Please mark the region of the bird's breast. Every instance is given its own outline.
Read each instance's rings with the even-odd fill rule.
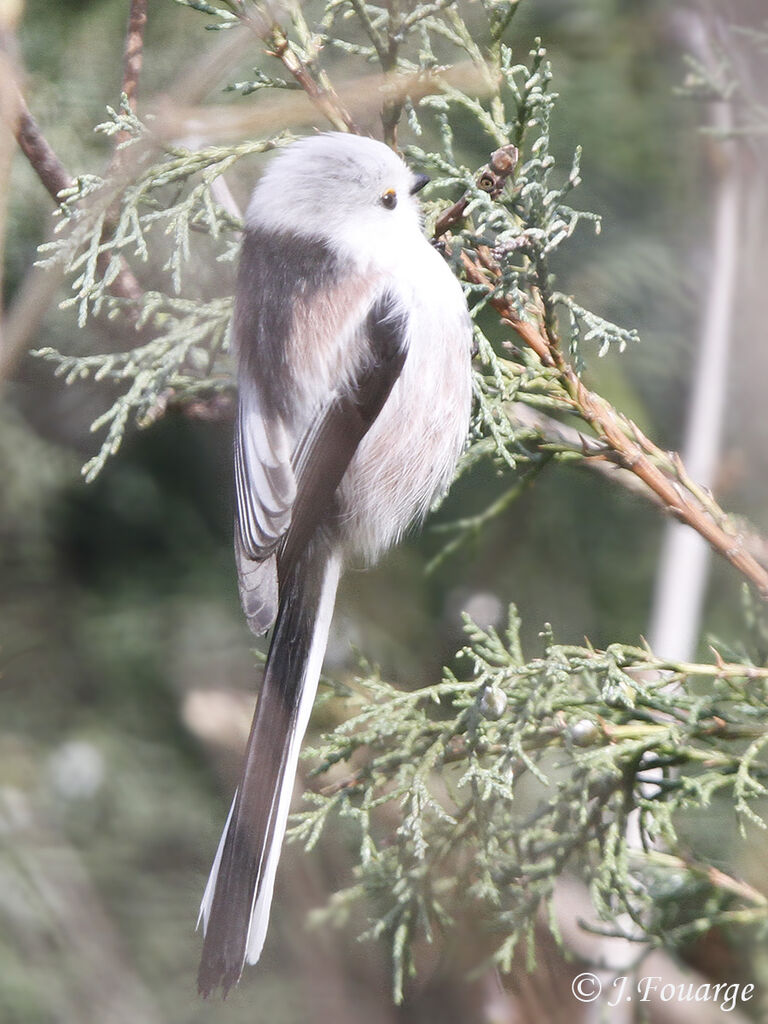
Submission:
[[[423,517],[437,497],[448,489],[467,436],[471,407],[471,325],[461,288],[440,256],[427,247],[416,277],[406,265],[397,284],[410,309],[408,351],[403,370],[379,416],[360,445],[340,487],[340,510],[347,551],[371,562],[398,538],[409,525]]]

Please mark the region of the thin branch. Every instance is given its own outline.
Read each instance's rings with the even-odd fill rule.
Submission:
[[[271,53],[280,60],[313,102],[335,129],[355,133],[360,133],[350,114],[342,104],[334,89],[321,87],[301,60],[281,27],[275,23],[271,28],[265,39]]]
[[[4,114],[9,117],[11,130],[19,146],[43,185],[57,204],[61,202],[60,193],[73,185],[74,181],[43,134],[28,107],[15,79],[10,77],[10,87],[12,94],[11,111],[4,109]],[[35,317],[23,317],[23,326],[13,315],[16,311],[14,306],[9,315],[8,330],[4,337],[0,362],[0,380],[5,378],[16,363],[22,348],[26,343],[29,325],[35,323]],[[142,290],[135,276],[123,260],[119,273],[109,287],[113,293],[123,298],[136,299],[141,296]],[[53,279],[39,285],[46,294],[50,295],[50,283]]]
[[[122,93],[131,111],[136,114],[139,77],[142,70],[144,34],[147,18],[147,0],[131,0],[130,10],[124,47]],[[122,130],[116,133],[113,152],[105,177],[114,176],[120,167],[125,152],[121,147],[131,139],[129,131]],[[139,299],[142,294],[142,290],[125,261],[122,261],[118,281],[126,270],[132,276],[134,284],[129,281],[130,298]],[[105,222],[104,234],[109,232],[118,216],[117,206],[113,206]],[[103,273],[109,261],[108,253],[103,253],[98,260]],[[124,287],[125,282],[117,286]]]
[[[33,267],[17,293],[5,316],[0,359],[0,381],[9,377],[54,298],[63,277],[63,269]],[[185,70],[171,87],[168,95],[190,103],[198,102],[224,77],[228,70],[241,56],[247,46],[247,37],[238,33],[227,35],[221,44],[195,64],[194,73]],[[20,95],[15,78],[5,67],[3,82],[11,91],[14,97],[13,112],[18,110],[17,101]],[[66,175],[54,152],[37,129],[41,148],[46,147]],[[10,130],[14,130],[15,116],[7,116]]]
[[[734,143],[722,141],[711,153],[712,172],[715,178],[709,283],[704,289],[703,313],[682,451],[697,480],[708,487],[713,483],[722,446],[729,372],[729,351],[735,339],[735,314],[740,278],[740,264],[743,259],[744,193],[752,179],[745,174],[739,150]],[[699,636],[702,610],[707,590],[710,556],[707,547],[676,523],[669,522],[666,528],[657,571],[649,637],[654,648],[683,657],[692,654]],[[734,127],[734,111],[728,103],[713,104],[710,121],[718,131],[726,134]],[[689,22],[692,41],[702,35],[702,58],[714,67],[714,56],[706,53],[707,18]]]
[[[19,146],[43,185],[57,204],[61,203],[60,194],[74,185],[74,179],[65,168],[39,128],[28,107],[20,91],[16,85],[16,104],[15,121],[12,126],[14,134]],[[124,298],[136,299],[141,296],[142,290],[135,276],[126,263],[123,263],[120,271],[111,284],[110,289],[114,294]]]
[[[44,136],[32,115],[21,93],[17,87],[15,135],[19,147],[26,157],[43,185],[57,204],[60,202],[59,193],[73,186],[74,180],[65,168]]]
[[[123,93],[127,98],[131,110],[135,112],[138,83],[143,61],[143,41],[147,18],[147,0],[131,0],[131,5],[124,54]]]
[[[246,11],[238,4],[234,11],[241,23],[254,32],[267,47],[267,53],[279,59],[314,104],[336,130],[359,134],[359,130],[330,83],[320,84],[300,57],[283,29],[276,21],[270,22],[261,16],[259,12]]]
[[[507,180],[513,173],[517,165],[519,153],[514,145],[505,145],[492,153],[486,166],[479,171],[476,180],[477,186],[495,199],[501,195]],[[458,201],[448,208],[436,219],[433,240],[437,240],[447,231],[462,219],[471,198],[470,193],[465,193]]]
[[[704,508],[696,496],[669,477],[659,467],[656,461],[664,461],[666,455],[645,436],[633,422],[620,414],[604,399],[587,388],[569,365],[564,372],[564,379],[580,413],[602,439],[611,445],[624,466],[636,475],[659,496],[668,511],[695,530],[754,584],[763,598],[768,600],[768,573],[745,548],[743,536],[730,534],[713,518],[709,510]],[[718,508],[718,518],[726,519],[725,513]]]
[[[612,448],[603,442],[521,401],[510,403],[508,410],[509,419],[517,426],[527,427],[539,436],[532,442],[543,450],[578,457],[578,461],[572,464],[598,474],[621,486],[632,494],[650,502],[659,508],[664,509],[664,502],[658,494],[652,490],[637,476],[617,462]],[[768,541],[746,520],[729,514],[727,532],[734,531],[743,539],[745,549],[763,566],[768,568]],[[683,476],[684,468],[676,465],[676,472],[680,474],[685,487],[690,486]]]
[[[486,287],[492,293],[488,301],[500,315],[502,322],[511,327],[538,356],[543,365],[554,368],[557,364],[550,351],[548,338],[540,333],[537,327],[527,321],[522,320],[503,295],[494,292],[496,282],[488,278],[486,271],[477,260],[472,259],[466,252],[461,252],[461,260],[467,279],[472,283]]]
[[[385,39],[375,26],[369,15],[367,6],[364,0],[350,0],[352,7],[361,23],[363,28],[375,49],[381,65],[384,70],[389,70],[386,66],[388,61],[388,52],[387,43]]]
[[[131,0],[131,4],[124,51],[122,94],[126,97],[130,110],[136,111],[138,84],[143,62],[143,48],[144,34],[147,18],[147,0]],[[123,132],[117,135],[118,144],[128,139],[127,133]]]
[[[671,471],[666,467],[683,466],[679,456],[664,452],[651,442],[633,422],[621,414],[606,400],[586,387],[575,370],[565,359],[552,334],[520,318],[503,293],[494,291],[501,275],[489,259],[474,258],[463,251],[461,258],[467,277],[471,282],[485,286],[492,294],[489,300],[501,317],[536,354],[544,365],[555,368],[577,414],[591,426],[599,439],[609,446],[619,464],[640,479],[659,499],[666,510],[698,532],[715,549],[754,584],[763,598],[768,600],[768,572],[746,549],[743,537],[726,531],[727,516],[711,498],[702,499],[700,493],[685,484],[683,474]]]
[[[272,133],[286,128],[314,124],[312,104],[318,109],[312,95],[303,89],[274,95],[269,104],[248,106],[226,105],[186,105],[180,96],[179,102],[165,98],[152,106],[152,131],[154,139],[165,140],[193,136],[224,141]],[[362,119],[366,119],[379,108],[382,89],[389,90],[391,98],[410,99],[415,102],[428,95],[442,92],[447,86],[483,94],[486,84],[474,65],[469,62],[463,62],[447,68],[413,73],[384,76],[380,73],[364,75],[344,83],[335,94],[345,109],[350,108]]]

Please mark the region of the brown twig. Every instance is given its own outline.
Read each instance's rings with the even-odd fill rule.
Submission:
[[[17,88],[15,136],[19,146],[33,168],[41,182],[56,203],[60,203],[59,194],[63,191],[72,187],[74,180],[66,170],[39,128],[20,92]]]
[[[61,193],[74,186],[74,179],[64,166],[43,134],[31,113],[19,88],[15,84],[15,119],[13,130],[19,146],[43,185],[57,204],[61,203]],[[123,91],[128,98],[131,109],[135,109],[138,81],[142,63],[143,35],[146,19],[147,0],[132,0],[125,45]],[[122,262],[120,271],[109,287],[116,296],[136,300],[144,294],[138,281],[126,262]]]
[[[17,292],[4,319],[0,365],[0,381],[8,378],[54,297],[63,277],[62,267],[44,269],[33,267]],[[170,89],[169,96],[190,103],[199,102],[221,79],[246,49],[248,41],[244,35],[229,33],[219,46],[195,63],[194,72],[185,69]],[[3,75],[1,84],[4,88],[9,82],[13,97],[19,96],[15,75],[8,71],[6,66],[0,65]],[[7,104],[3,102],[3,114],[10,128],[15,130],[17,106],[15,100],[9,104],[14,114],[7,114]]]
[[[130,110],[136,112],[138,84],[143,62],[143,48],[144,34],[147,18],[147,0],[131,0],[130,10],[124,50],[122,94],[126,97]],[[117,145],[127,140],[129,134],[123,131],[117,134]]]
[[[275,23],[269,30],[264,40],[269,48],[268,52],[278,58],[302,88],[313,103],[322,113],[335,129],[359,134],[359,130],[346,108],[342,105],[336,92],[330,87],[322,87],[315,79],[296,53],[282,28]]]
[[[609,446],[619,464],[640,479],[660,500],[665,510],[695,530],[717,551],[754,584],[763,598],[768,600],[768,572],[746,548],[742,536],[726,531],[727,516],[711,498],[702,499],[696,488],[685,485],[686,475],[678,456],[665,453],[649,440],[633,422],[621,414],[605,399],[588,389],[547,332],[528,321],[522,320],[502,293],[496,291],[489,300],[501,317],[537,355],[544,365],[556,368],[563,386],[573,405],[574,412],[590,425],[599,439]],[[484,285],[492,292],[501,276],[489,260],[481,261],[463,252],[461,257],[468,279],[474,283]],[[661,467],[675,464],[682,469],[673,476]]]
[[[144,34],[147,18],[147,0],[131,0],[129,16],[124,47],[122,90],[121,94],[126,98],[129,109],[135,114],[137,108],[138,85],[143,62],[143,52]],[[143,290],[125,260],[121,258],[120,263],[121,268],[116,280],[117,288],[113,286],[109,289],[115,294],[124,294],[120,289],[127,289],[126,297],[137,300],[143,296]],[[115,177],[121,167],[124,151],[121,146],[130,140],[131,134],[126,130],[121,130],[116,133],[112,155],[105,177]],[[109,210],[103,229],[102,239],[113,230],[119,214],[118,206],[116,202]],[[99,268],[103,274],[109,262],[109,254],[105,252],[99,256]]]
[[[486,166],[478,173],[476,181],[478,187],[495,199],[501,195],[507,180],[514,172],[518,159],[518,149],[511,144],[501,147],[492,153]],[[441,214],[436,221],[432,240],[437,240],[448,230],[462,219],[471,197],[468,192]]]
[[[139,77],[141,72],[143,57],[143,41],[147,18],[147,0],[131,0],[131,5],[124,51],[123,93],[126,97],[131,110],[135,112]]]
[[[743,538],[727,532],[712,516],[692,492],[665,474],[653,460],[664,460],[664,453],[645,437],[632,421],[622,416],[604,399],[587,388],[569,365],[565,372],[565,381],[580,413],[600,437],[606,440],[621,459],[623,466],[631,471],[659,496],[668,511],[694,529],[753,583],[763,598],[768,600],[768,573],[744,547]],[[722,522],[725,518],[725,513],[720,512]]]
[[[261,16],[258,11],[246,10],[243,4],[231,5],[241,23],[255,33],[266,46],[268,54],[277,58],[301,87],[313,104],[326,118],[337,131],[346,131],[358,134],[359,130],[330,83],[326,82],[322,84],[316,80],[310,70],[299,56],[282,27],[275,21],[271,22]]]
[[[14,77],[9,85],[14,98],[9,110],[4,108],[4,114],[10,119],[10,128],[17,143],[45,188],[57,204],[62,204],[61,193],[74,185],[74,179],[64,166],[42,132],[31,113]],[[142,295],[142,289],[127,263],[123,262],[119,272],[109,287],[116,296],[135,300]],[[27,332],[21,331],[5,338],[0,369],[0,380],[6,375],[17,360],[21,345],[25,343]]]
[[[57,204],[62,202],[61,193],[74,185],[74,178],[66,169],[41,131],[30,111],[20,90],[15,85],[15,118],[12,128],[16,141],[43,185]],[[142,290],[137,280],[127,264],[123,263],[120,271],[111,284],[110,289],[114,294],[124,298],[135,299],[141,296]]]
[[[618,462],[612,448],[605,443],[521,401],[510,403],[507,413],[514,425],[528,428],[536,434],[533,443],[541,446],[544,450],[579,456],[578,466],[602,476],[661,509],[665,508],[664,501],[637,476]],[[760,534],[750,522],[728,514],[721,523],[726,532],[736,533],[743,539],[744,547],[762,566],[768,568],[768,540]],[[676,477],[685,488],[696,492],[696,485],[690,480],[678,453],[668,453],[668,460]],[[716,511],[723,512],[704,491],[702,501],[717,520]],[[709,509],[713,503],[716,509]]]

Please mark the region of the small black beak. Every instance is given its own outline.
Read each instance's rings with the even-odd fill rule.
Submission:
[[[414,175],[414,183],[410,191],[412,195],[417,193],[429,183],[430,179],[427,175],[421,174]]]

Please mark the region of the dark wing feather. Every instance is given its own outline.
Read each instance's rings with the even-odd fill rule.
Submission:
[[[351,384],[328,400],[294,450],[276,401],[261,402],[254,383],[242,383],[235,441],[235,485],[237,505],[236,551],[241,601],[251,629],[257,634],[266,631],[274,622],[278,604],[278,577],[284,579],[320,523],[332,509],[334,494],[360,442],[382,408],[402,368],[407,350],[407,313],[394,294],[387,290],[375,300],[361,326],[363,357]]]
[[[289,526],[278,557],[279,579],[287,577],[320,523],[332,512],[335,493],[358,446],[383,407],[403,367],[407,353],[407,312],[395,295],[388,291],[375,300],[362,326],[365,339],[363,358],[351,385],[327,404],[303,439],[295,458],[296,492]]]
[[[241,598],[251,628],[257,633],[265,632],[274,621],[277,610],[277,580],[275,552],[290,523],[295,484],[291,461],[298,438],[291,433],[291,383],[286,351],[295,324],[297,299],[307,303],[314,296],[323,294],[347,272],[325,243],[284,233],[267,231],[248,225],[244,233],[238,274],[233,331],[233,340],[239,363],[240,400],[235,445],[235,477],[237,501],[236,550]]]

